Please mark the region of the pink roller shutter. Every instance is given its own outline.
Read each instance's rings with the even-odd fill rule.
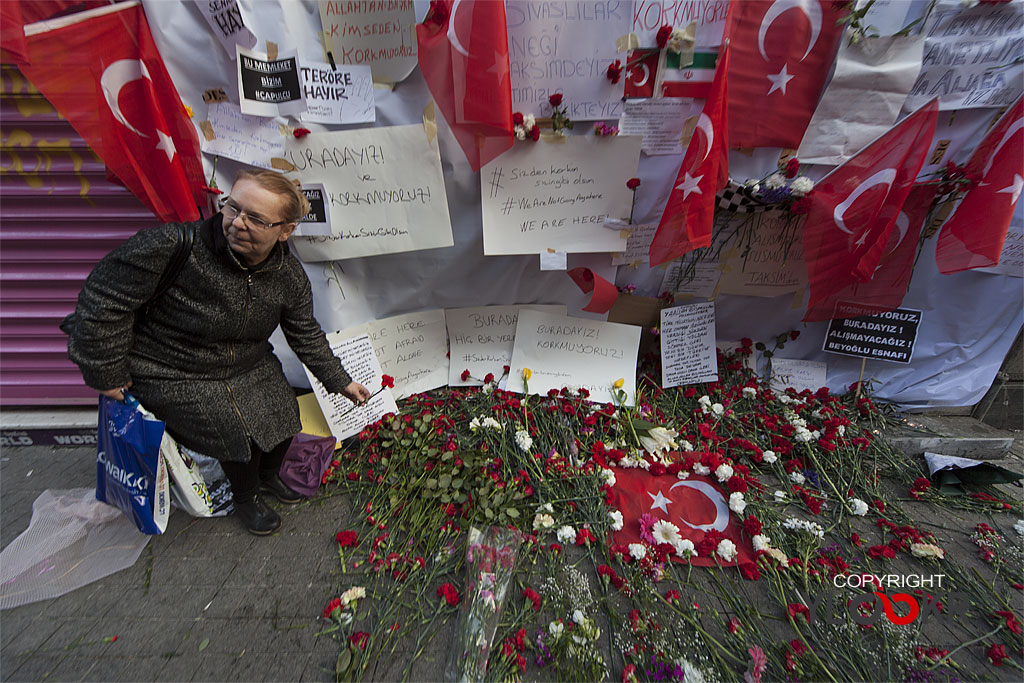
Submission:
[[[106,180],[104,165],[64,119],[51,106],[12,65],[0,66],[0,406],[91,404],[96,402],[96,392],[85,386],[76,367],[67,359],[66,339],[57,324],[74,306],[80,286],[96,262],[115,246],[140,229],[157,223],[156,218],[127,190]]]

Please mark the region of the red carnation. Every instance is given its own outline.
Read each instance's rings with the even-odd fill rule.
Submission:
[[[381,388],[392,388],[395,386],[394,382],[394,378],[384,373],[381,380]]]
[[[539,126],[535,126],[529,131],[529,136],[532,141],[538,141],[540,137],[540,130]]]
[[[307,135],[308,135],[312,132],[306,128],[296,128],[293,132],[294,137],[297,139],[301,139]]]
[[[611,83],[617,84],[620,80],[623,69],[620,60],[616,60],[609,65],[606,71],[606,76]]]
[[[514,112],[512,119],[514,126],[524,126],[524,115],[520,112]]]
[[[522,595],[531,602],[534,611],[539,611],[541,602],[541,598],[539,594],[531,588],[527,587],[522,591]]]
[[[629,179],[626,184],[627,188],[631,190],[634,190],[641,185],[641,181],[639,178],[634,177]]]
[[[486,383],[490,383],[494,381],[494,377],[493,373],[487,373],[484,378],[484,382]]]
[[[562,93],[556,93],[549,96],[548,100],[551,107],[555,108],[559,107],[562,103],[563,97]]]
[[[468,369],[464,369],[460,376],[461,380],[461,381],[466,382],[469,378],[471,373]]]
[[[747,562],[739,565],[740,572],[744,579],[752,581],[756,581],[760,579],[761,575],[759,570],[755,563],[751,562]]]
[[[763,526],[759,519],[755,516],[748,516],[744,521],[743,525],[745,532],[752,536],[760,534],[763,528]]]
[[[354,531],[347,530],[345,531],[341,531],[336,534],[336,540],[341,548],[356,546],[358,542],[358,534]]]
[[[784,173],[786,178],[794,178],[798,174],[800,166],[798,159],[792,158],[788,160]]]
[[[986,651],[986,655],[993,666],[1001,666],[1003,661],[1009,657],[1006,653],[1005,645],[1001,644],[997,645],[993,643]]]
[[[447,582],[438,587],[437,592],[437,596],[442,598],[451,606],[458,606],[460,599],[457,589],[449,582]]]
[[[356,646],[361,650],[365,650],[366,645],[370,637],[370,633],[359,631],[349,636],[349,642],[352,646]]]
[[[656,41],[658,49],[664,49],[668,42],[673,30],[672,26],[666,24],[660,27],[656,35]]]
[[[788,605],[787,611],[790,618],[795,619],[797,615],[803,615],[809,624],[810,620],[810,616],[809,609],[804,605],[796,603],[792,603]]]
[[[340,598],[333,598],[323,610],[323,618],[327,619],[330,618],[335,609],[341,609],[341,602]]]

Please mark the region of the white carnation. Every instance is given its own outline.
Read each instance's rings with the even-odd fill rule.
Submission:
[[[632,557],[637,560],[641,560],[645,558],[647,552],[645,546],[641,544],[637,543],[630,543],[628,547],[629,552]]]
[[[752,387],[744,387],[742,390],[742,395],[746,398],[752,398],[756,397],[757,393],[756,388]]]
[[[550,514],[542,513],[538,513],[533,520],[533,529],[540,531],[552,528],[555,524],[555,520]]]
[[[705,476],[709,475],[711,471],[710,468],[700,463],[695,463],[693,467],[693,473],[700,475]]]
[[[723,539],[718,545],[716,552],[724,561],[732,561],[737,556],[737,549],[734,543],[728,539]]]
[[[815,183],[805,176],[799,176],[793,180],[790,186],[791,193],[795,196],[799,197],[805,195],[813,190]]]
[[[485,417],[481,424],[485,428],[497,430],[502,430],[502,424],[492,417],[487,416],[489,417]]]
[[[765,462],[771,464],[777,461],[777,457],[773,450],[764,450],[763,453],[763,458]]]
[[[694,448],[693,444],[687,440],[679,440],[679,447],[684,451],[689,452],[693,452]]]
[[[776,502],[782,502],[786,500],[787,495],[784,491],[776,490],[773,495]]]
[[[805,482],[805,478],[803,474],[799,472],[795,471],[789,474],[789,479],[798,485],[803,485]]]
[[[608,513],[610,518],[612,522],[612,527],[613,531],[618,531],[622,529],[624,524],[623,513],[619,510],[613,510]]]
[[[856,498],[851,498],[849,501],[851,509],[853,515],[860,516],[865,516],[868,511],[868,504],[863,500]]]
[[[611,469],[602,468],[601,473],[605,479],[605,483],[609,486],[615,486],[617,480],[614,473]]]
[[[556,536],[559,542],[566,543],[570,543],[575,541],[577,534],[573,527],[568,525],[564,525],[557,530]]]
[[[752,537],[752,543],[754,551],[767,551],[770,547],[770,538],[766,535],[759,534]]]
[[[764,182],[765,186],[770,189],[776,189],[785,186],[786,180],[782,174],[778,173],[772,173]]]
[[[674,551],[679,557],[686,558],[697,556],[697,552],[694,543],[688,539],[680,539],[679,541],[673,544]]]
[[[734,492],[730,494],[729,501],[729,507],[734,513],[741,514],[745,511],[746,503],[743,493],[739,492]]]
[[[733,468],[729,464],[723,463],[716,468],[715,475],[719,482],[726,482],[733,476],[734,472]]]
[[[515,436],[515,440],[519,448],[524,452],[529,452],[530,448],[532,447],[533,441],[528,432],[524,430],[517,430]]]
[[[711,409],[711,413],[716,417],[721,417],[725,411],[724,407],[721,403],[717,403],[712,404]]]
[[[527,132],[533,129],[536,125],[536,119],[534,114],[528,114],[524,116],[524,127]]]
[[[1024,536],[1024,519],[1022,519],[1017,521],[1014,525],[1014,529],[1019,535]]]

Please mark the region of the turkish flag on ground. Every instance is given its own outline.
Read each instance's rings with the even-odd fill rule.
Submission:
[[[163,221],[196,220],[201,216],[196,204],[206,205],[206,196],[197,135],[157,50],[141,7],[136,3],[121,3],[26,27],[29,61],[19,65],[31,83],[53,104],[126,187],[138,197]]]
[[[643,514],[677,525],[681,539],[692,541],[696,545],[704,539],[706,532],[714,529],[736,545],[737,557],[729,563],[718,557],[718,563],[728,566],[754,561],[755,555],[751,542],[743,533],[742,521],[732,513],[728,505],[729,495],[711,478],[693,474],[683,481],[670,474],[656,476],[641,468],[629,468],[611,467],[617,481],[611,490],[611,507],[620,510],[623,516],[623,529],[613,533],[613,540],[619,544],[641,543],[640,520]],[[699,555],[690,559],[689,563],[698,566],[714,566],[717,560],[709,555]],[[684,561],[673,554],[673,560]]]
[[[819,182],[810,196],[810,208],[804,229],[804,251],[810,287],[810,297],[807,316],[820,314],[823,303],[854,282],[868,282],[876,271],[904,205],[927,155],[937,122],[938,100],[934,99],[881,136]],[[805,321],[833,318],[830,314],[825,317],[804,317]]]
[[[447,0],[433,0],[426,20],[416,27],[419,65],[429,89],[467,158],[474,172],[510,148],[513,142],[509,58],[504,3],[484,0],[464,0],[452,3]]]
[[[724,47],[719,61],[709,95],[692,135],[675,182],[649,251],[651,267],[673,260],[695,249],[710,246],[717,192],[728,182],[728,161],[727,154],[729,146],[727,112],[727,73],[729,69],[731,47]]]
[[[874,274],[867,282],[856,281],[809,307],[803,321],[829,320],[835,317],[853,317],[861,315],[873,315],[899,308],[909,287],[921,231],[936,193],[937,185],[931,183],[913,186],[902,208],[897,215],[894,226]],[[844,303],[843,315],[838,316],[836,306],[840,302]],[[851,313],[851,306],[862,308],[862,313]]]
[[[945,223],[936,245],[936,261],[940,272],[950,274],[974,268],[994,266],[998,264],[1013,212],[1024,185],[1024,97],[1016,102],[987,134],[966,164],[966,174],[980,178],[980,182],[969,190],[950,219]]]
[[[733,3],[731,21],[725,32],[732,38],[733,53],[729,74],[729,136],[732,147],[770,147],[797,148],[816,107],[837,51],[845,26],[836,22],[845,14],[844,3],[831,0],[808,0],[784,2],[777,0],[745,0]]]

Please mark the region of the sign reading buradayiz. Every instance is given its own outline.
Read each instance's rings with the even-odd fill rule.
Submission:
[[[899,363],[910,363],[914,345],[922,316],[921,311],[906,309],[898,309],[872,315],[849,318],[832,319],[824,342],[823,351],[845,355]],[[852,304],[862,310],[862,305]],[[840,311],[844,304],[840,303]]]

